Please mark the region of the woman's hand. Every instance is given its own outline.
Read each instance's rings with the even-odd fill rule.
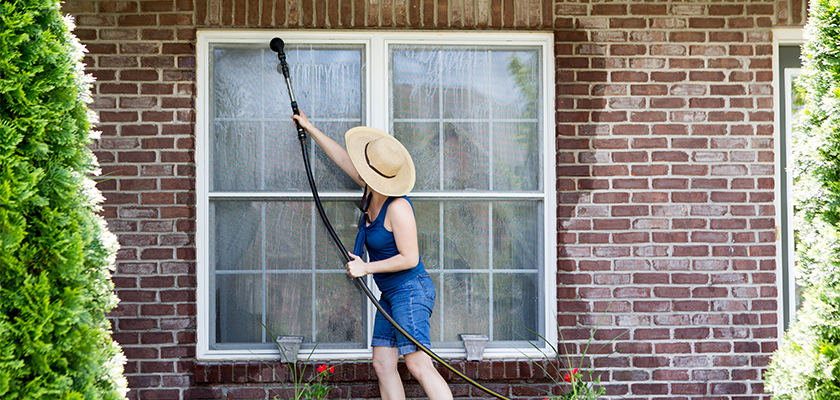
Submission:
[[[367,271],[367,264],[358,256],[348,252],[348,254],[352,260],[345,265],[346,270],[348,275],[354,278],[358,278],[366,275],[370,272]]]
[[[292,119],[299,123],[301,127],[305,129],[307,132],[311,132],[314,127],[314,126],[309,120],[305,114],[304,114],[301,110],[299,115],[292,115]]]

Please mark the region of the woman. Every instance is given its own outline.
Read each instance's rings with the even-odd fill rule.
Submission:
[[[372,274],[381,292],[380,304],[402,327],[424,345],[430,346],[430,329],[429,320],[434,305],[435,288],[420,259],[418,247],[416,222],[412,205],[405,195],[413,188],[415,177],[414,165],[406,149],[393,137],[382,131],[367,127],[356,127],[345,133],[346,149],[320,131],[302,114],[292,116],[321,147],[333,162],[366,190],[363,200],[365,217],[361,222],[355,252],[360,253],[362,242],[367,248],[370,262],[364,262],[359,255],[349,253],[351,260],[345,266],[348,275],[355,278]],[[373,353],[373,365],[378,377],[381,398],[385,400],[404,400],[405,394],[397,368],[399,356],[403,356],[409,371],[420,383],[430,400],[452,400],[452,394],[447,384],[432,363],[431,358],[399,332],[377,310],[372,341]]]

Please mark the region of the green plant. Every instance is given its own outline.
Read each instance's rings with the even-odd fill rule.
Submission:
[[[125,397],[127,383],[122,375],[124,359],[118,345],[110,338],[110,325],[104,315],[117,304],[110,277],[118,244],[98,213],[102,198],[90,177],[97,171],[95,158],[89,148],[92,138],[91,123],[94,118],[86,103],[90,101],[90,77],[84,74],[82,60],[83,48],[71,33],[72,21],[61,16],[58,0],[5,0],[0,3],[0,300],[0,399],[117,399]]]
[[[303,365],[298,365],[296,360],[289,360],[283,353],[293,386],[293,396],[288,400],[324,400],[334,387],[324,382],[324,378],[335,372],[335,366],[329,366],[325,364],[318,365],[313,372],[313,367],[309,362],[315,350],[314,346]],[[274,399],[281,399],[281,396],[274,396]]]
[[[600,375],[595,371],[596,365],[593,357],[588,356],[590,348],[594,343],[595,337],[603,317],[591,332],[579,355],[579,359],[572,359],[572,352],[568,351],[572,344],[567,342],[563,336],[562,329],[558,329],[560,337],[559,346],[555,346],[539,334],[526,327],[522,327],[538,337],[549,346],[553,353],[549,355],[545,353],[541,347],[529,340],[528,343],[542,354],[543,358],[556,361],[556,363],[541,364],[523,352],[523,354],[560,388],[561,395],[553,395],[548,391],[549,396],[542,400],[596,400],[606,393],[606,389],[600,383]],[[601,354],[603,350],[629,332],[625,330],[604,343],[596,350],[594,354]],[[614,349],[602,358],[606,358],[615,353],[619,349]]]
[[[812,0],[808,24],[805,29],[806,41],[802,48],[803,69],[798,82],[805,102],[801,118],[794,124],[792,151],[793,199],[797,282],[804,288],[802,305],[767,370],[765,387],[778,399],[803,400],[840,398],[840,276],[840,0]]]
[[[324,378],[335,372],[335,366],[330,366],[326,364],[322,364],[315,367],[310,363],[311,358],[317,348],[317,344],[312,348],[304,362],[298,366],[296,354],[286,354],[286,350],[280,345],[277,339],[263,322],[257,319],[274,342],[276,343],[287,368],[288,373],[291,379],[293,392],[292,396],[281,396],[277,395],[273,397],[274,399],[303,400],[324,400],[334,387],[324,382]],[[277,371],[272,372],[277,376]]]

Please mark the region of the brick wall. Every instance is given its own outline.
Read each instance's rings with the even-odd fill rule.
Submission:
[[[776,26],[803,26],[806,22],[808,14],[809,0],[778,0],[776,7]]]
[[[557,5],[557,103],[559,228],[559,317],[564,337],[582,337],[608,309],[597,338],[604,341],[625,333],[608,349],[614,350],[609,393],[622,396],[758,398],[763,394],[761,375],[777,345],[778,303],[775,236],[772,47],[773,2],[634,2]]]
[[[75,15],[77,27],[75,33],[88,48],[87,71],[95,76],[93,109],[99,113],[101,137],[94,149],[104,172],[99,186],[106,198],[104,216],[121,243],[114,282],[121,302],[111,314],[115,339],[121,344],[128,359],[125,370],[131,390],[129,398],[167,399],[180,397],[193,381],[195,339],[194,184],[193,139],[195,76],[193,1],[70,1],[64,4],[64,11]]]
[[[121,303],[111,314],[115,335],[129,359],[126,369],[132,399],[271,398],[282,384],[270,371],[274,364],[195,363],[194,149],[195,29],[224,27],[376,29],[553,29],[556,41],[558,239],[558,318],[572,353],[603,316],[597,339],[602,343],[622,333],[627,335],[607,347],[618,352],[602,362],[601,375],[611,395],[637,399],[762,399],[761,373],[776,346],[778,319],[776,253],[771,26],[802,24],[805,6],[801,0],[632,1],[438,0],[177,0],[89,1],[68,0],[63,9],[77,18],[77,34],[88,47],[87,68],[96,78],[93,108],[100,114],[102,137],[94,147],[107,178],[98,184],[107,199],[104,214],[122,244],[114,280]],[[525,361],[461,362],[455,364],[495,390],[517,398],[543,397],[537,389],[550,388],[538,365]],[[378,395],[369,363],[348,363],[332,377],[339,398],[370,398]],[[458,397],[482,397],[481,392],[452,380]],[[414,381],[408,385],[408,396],[422,396]]]

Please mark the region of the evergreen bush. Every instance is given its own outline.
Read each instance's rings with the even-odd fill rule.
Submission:
[[[102,198],[89,177],[96,172],[95,158],[87,146],[91,143],[93,115],[88,109],[90,81],[81,64],[83,48],[71,33],[72,21],[62,18],[58,0],[3,0],[0,4],[0,399],[125,399],[125,380],[122,375],[124,356],[110,336],[110,326],[104,315],[117,304],[109,274],[115,259],[116,241],[97,212]]]
[[[794,228],[796,236],[796,269],[797,281],[804,289],[802,306],[773,358],[766,376],[766,387],[778,399],[802,400],[807,399],[840,399],[840,0],[812,0],[809,20],[805,29],[806,41],[802,48],[803,69],[798,83],[802,87],[805,103],[803,115],[796,124],[793,144],[793,176]]]

